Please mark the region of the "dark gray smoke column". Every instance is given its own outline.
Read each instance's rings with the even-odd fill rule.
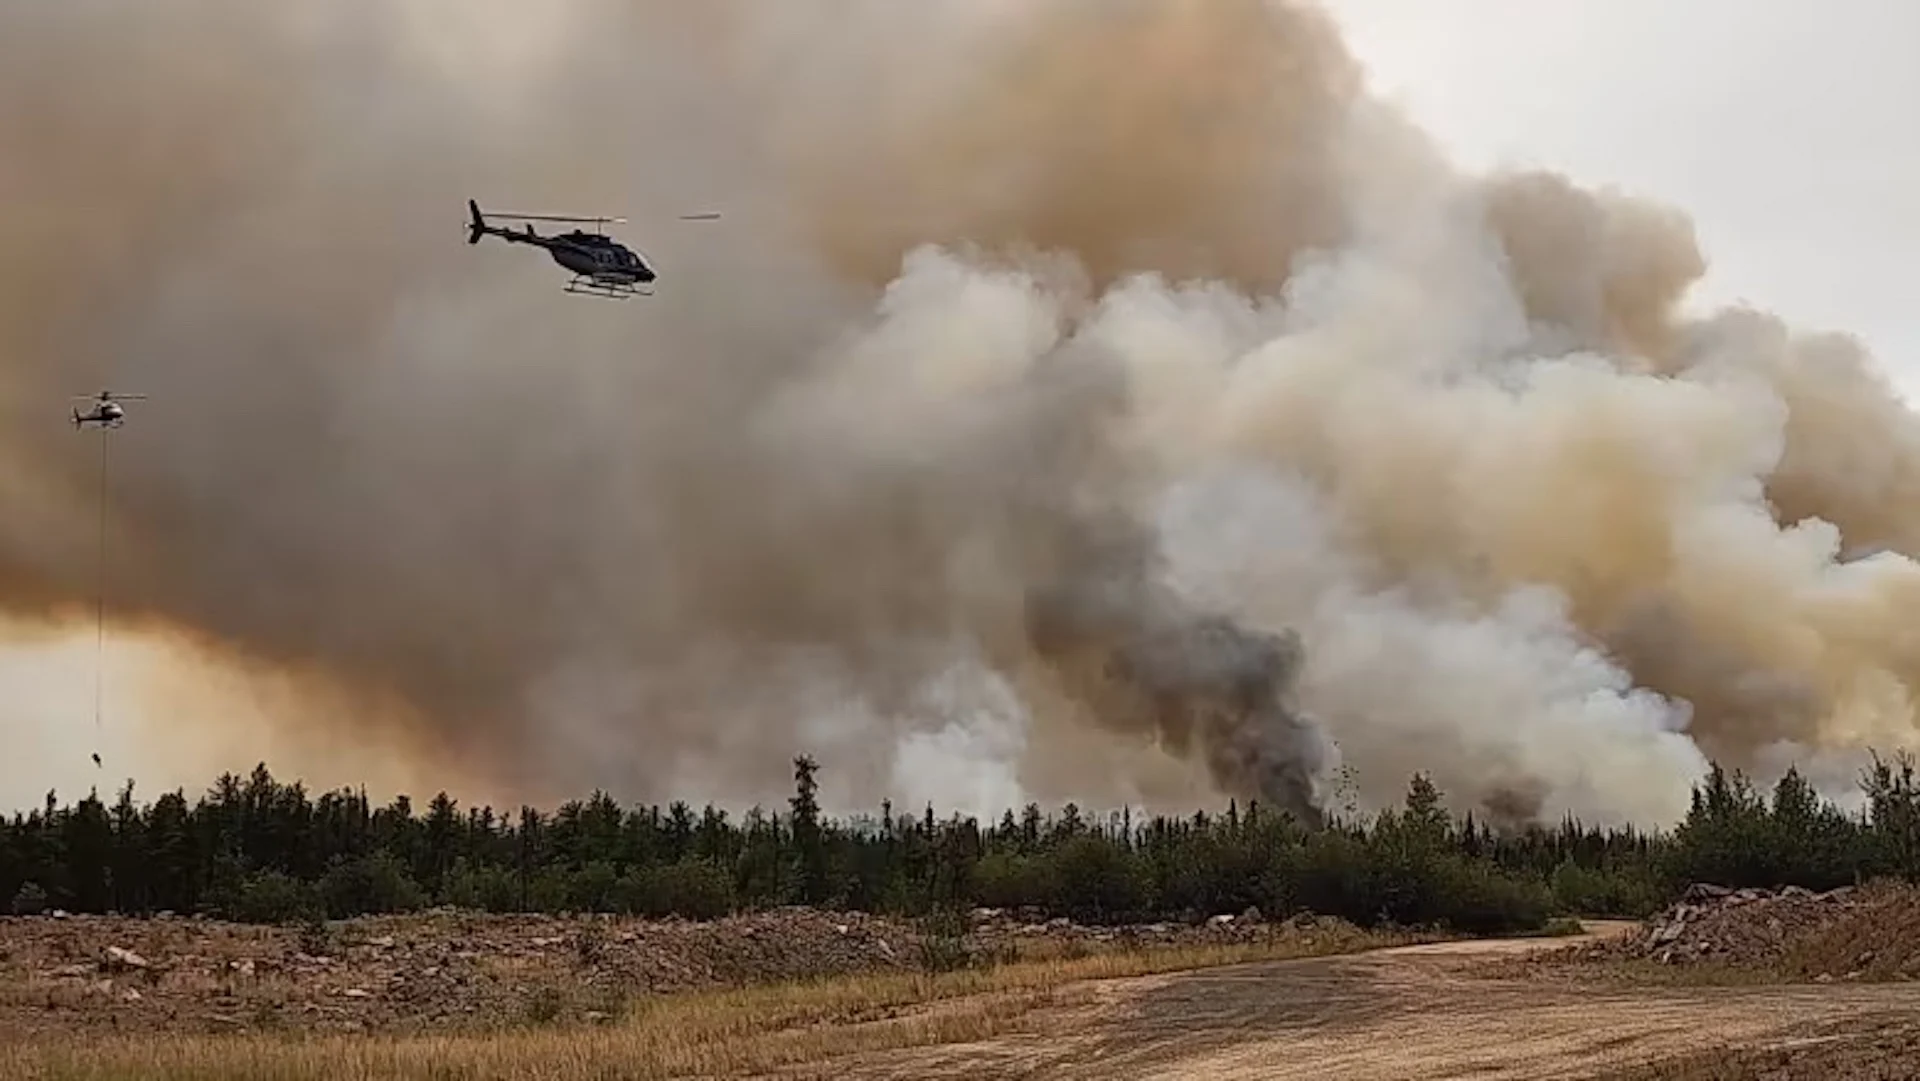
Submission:
[[[1245,628],[1226,616],[1198,610],[1155,578],[1158,560],[1130,533],[1090,548],[1068,578],[1028,595],[1027,626],[1034,650],[1051,662],[1066,691],[1085,705],[1103,728],[1151,735],[1181,757],[1197,753],[1222,791],[1286,810],[1304,824],[1317,827],[1325,820],[1320,787],[1333,761],[1327,733],[1290,704],[1291,690],[1305,656],[1293,633],[1273,634]]]

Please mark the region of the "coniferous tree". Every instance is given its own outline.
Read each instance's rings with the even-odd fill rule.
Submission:
[[[820,820],[815,777],[819,767],[810,757],[802,756],[794,759],[795,794],[790,801],[790,819],[794,850],[794,880],[801,903],[815,905],[825,903],[827,887],[827,858]]]

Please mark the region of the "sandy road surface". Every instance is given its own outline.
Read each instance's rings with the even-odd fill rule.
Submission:
[[[1711,988],[1598,988],[1485,976],[1474,965],[1505,953],[1565,945],[1563,940],[1486,941],[1403,948],[1347,957],[1263,964],[1096,984],[1073,1005],[1029,1016],[1021,1034],[980,1043],[939,1047],[836,1062],[785,1076],[856,1081],[923,1079],[1084,1078],[1105,1081],[1400,1081],[1510,1081],[1591,1077],[1607,1068],[1722,1046],[1753,1048],[1790,1044],[1830,1024],[1871,1022],[1876,1015],[1912,1017],[1920,1007],[1920,984]]]

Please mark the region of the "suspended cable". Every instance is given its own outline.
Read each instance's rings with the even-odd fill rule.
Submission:
[[[106,602],[107,563],[106,556],[107,528],[108,469],[110,429],[103,425],[99,434],[100,446],[97,503],[96,626],[96,653],[94,711],[95,726],[93,759],[97,766],[101,765],[101,752],[103,741],[104,629],[104,615]]]
[[[122,423],[125,412],[119,401],[145,399],[144,394],[118,395],[105,389],[95,397],[75,399],[96,402],[93,411],[84,415],[75,407],[70,414],[76,430],[90,423],[99,425],[100,442],[97,499],[96,577],[96,639],[94,717],[94,750],[91,754],[96,766],[102,766],[104,685],[104,628],[108,581],[107,516],[109,493],[109,441],[111,431]]]

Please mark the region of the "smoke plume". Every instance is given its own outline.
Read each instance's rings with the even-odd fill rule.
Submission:
[[[1223,792],[1317,814],[1342,763],[1370,802],[1395,798],[1413,769],[1495,818],[1669,819],[1709,755],[1749,768],[1914,744],[1920,640],[1902,618],[1920,594],[1920,427],[1853,341],[1798,333],[1761,311],[1679,314],[1705,263],[1681,213],[1542,173],[1470,177],[1378,99],[1322,12],[1279,0],[571,3],[273,5],[207,0],[144,7],[75,0],[0,11],[0,606],[60,626],[92,616],[99,451],[66,424],[65,398],[105,387],[150,394],[109,444],[112,608],[123,620],[329,689],[283,722],[348,743],[378,738],[502,798],[555,799],[598,784],[629,798],[777,799],[797,752],[823,760],[831,800],[1064,798],[1168,804]],[[533,249],[461,242],[466,198],[498,210],[616,215],[663,273],[655,299],[614,305],[560,295],[564,273]]]
[[[1196,612],[1158,580],[1137,544],[1117,544],[1082,552],[1079,566],[1028,594],[1027,638],[1067,692],[1083,706],[1089,724],[1152,736],[1178,754],[1200,753],[1212,776],[1225,790],[1257,797],[1309,823],[1317,822],[1325,794],[1321,789],[1331,757],[1323,732],[1288,703],[1302,658],[1296,637],[1250,630],[1221,615]]]

